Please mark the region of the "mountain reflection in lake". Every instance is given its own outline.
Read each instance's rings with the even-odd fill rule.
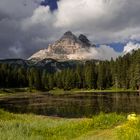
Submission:
[[[82,93],[74,94],[54,95],[48,94],[43,93],[45,94],[18,94],[7,97],[0,97],[0,108],[3,108],[11,112],[22,113],[32,113],[42,115],[52,116],[67,117],[88,117],[98,113],[101,112],[109,113],[110,112],[125,113],[129,113],[133,112],[138,113],[140,114],[140,95],[137,93]]]

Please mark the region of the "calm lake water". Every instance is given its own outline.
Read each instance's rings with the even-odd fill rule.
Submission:
[[[107,113],[111,112],[124,113],[130,113],[134,112],[140,114],[140,94],[136,93],[130,93],[125,92],[127,93],[81,93],[73,94],[57,95],[53,95],[45,93],[41,94],[23,94],[14,95],[7,97],[0,97],[0,108],[3,108],[11,112],[22,113],[32,113],[42,115],[53,116],[66,117],[70,118],[71,117],[88,117],[100,113],[98,112],[103,112]]]

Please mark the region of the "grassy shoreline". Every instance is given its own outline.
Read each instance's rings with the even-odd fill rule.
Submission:
[[[123,92],[121,93],[126,92],[138,92],[138,90],[126,89],[108,89],[102,90],[88,89],[72,89],[68,91],[66,91],[62,89],[55,89],[48,91],[53,94],[63,94],[68,93],[66,94],[71,94],[84,93],[82,92],[89,93],[91,92],[96,93],[103,93],[101,92],[108,93],[112,93]]]
[[[27,95],[32,94],[30,95],[35,94],[45,94],[43,93],[47,94],[45,93],[56,95],[72,94],[88,93],[121,93],[130,92],[135,93],[133,92],[138,92],[140,93],[138,90],[126,89],[110,89],[102,90],[86,89],[72,89],[68,91],[66,91],[63,89],[56,89],[58,88],[48,91],[43,90],[45,91],[43,91],[34,89],[30,90],[29,88],[9,88],[11,89],[7,88],[9,89],[5,88],[1,88],[3,89],[0,89],[0,97],[9,96],[10,96],[14,94],[29,94]]]
[[[0,134],[1,140],[5,140],[10,138],[10,140],[43,140],[72,140],[70,139],[79,140],[84,140],[86,139],[91,140],[95,139],[102,140],[137,140],[136,138],[140,139],[140,133],[139,135],[140,127],[140,119],[139,115],[136,119],[127,120],[127,118],[125,115],[121,115],[114,113],[107,114],[101,113],[98,115],[91,118],[78,118],[76,119],[58,118],[43,116],[39,116],[31,114],[15,114],[4,111],[0,109]]]
[[[93,135],[97,134],[96,133],[106,129],[110,129],[117,125],[122,123],[125,122],[125,117],[122,115],[118,115],[114,113],[109,114],[105,114],[101,113],[101,114],[92,118],[82,118],[76,119],[56,118],[41,116],[39,116],[31,114],[27,115],[28,114],[15,114],[6,112],[2,110],[0,110],[0,134],[1,140],[4,140],[9,138],[12,140],[20,140],[24,139],[29,140],[35,139],[34,140],[62,140],[80,139],[88,135],[89,132],[94,132]]]

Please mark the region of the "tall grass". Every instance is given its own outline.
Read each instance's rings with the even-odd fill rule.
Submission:
[[[117,130],[118,139],[121,140],[140,140],[140,117],[136,117],[138,118],[136,119],[129,120],[121,126],[118,127]]]
[[[114,127],[118,125],[119,125],[126,120],[126,117],[123,115],[121,115],[114,113],[107,114],[101,113],[98,115],[93,117],[93,128],[100,129],[106,129]]]
[[[92,129],[91,123],[92,121],[92,119],[69,119],[53,118],[49,118],[41,116],[29,115],[19,115],[5,112],[1,110],[0,111],[0,139],[3,140],[48,140],[60,140],[71,139],[77,137],[86,132]]]
[[[103,129],[109,128],[117,125],[121,123],[125,120],[125,117],[121,115],[117,115],[116,113],[108,114],[104,114],[102,113],[99,115],[89,119],[88,118],[76,119],[49,118],[44,116],[28,115],[25,114],[21,115],[9,113],[2,110],[0,110],[0,140],[70,140],[74,138],[77,138],[86,133],[92,130]]]

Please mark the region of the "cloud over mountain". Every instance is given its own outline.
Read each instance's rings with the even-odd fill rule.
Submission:
[[[111,60],[111,58],[116,59],[117,57],[122,55],[122,53],[117,52],[112,48],[110,46],[102,45],[98,48],[93,48],[95,47],[90,48],[89,52],[85,52],[84,49],[82,52],[82,50],[74,54],[70,54],[68,57],[70,58],[68,59],[79,59],[81,56],[83,59],[87,59],[91,60],[89,59],[104,60]]]
[[[126,43],[128,44],[124,47],[124,49],[123,53],[126,54],[133,51],[133,50],[137,50],[140,49],[140,44],[138,43],[128,42],[130,43]]]

